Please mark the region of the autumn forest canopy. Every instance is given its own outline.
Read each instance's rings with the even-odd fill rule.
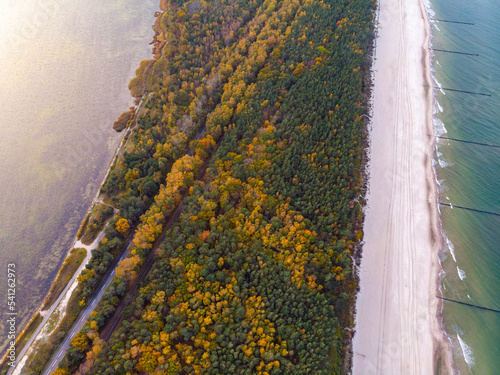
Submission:
[[[155,59],[143,62],[129,88],[142,102],[134,114],[129,113],[119,127],[133,127],[127,143],[101,191],[118,210],[80,279],[80,305],[85,306],[129,237],[132,251],[117,267],[116,277],[84,328],[77,334],[56,373],[121,374],[341,374],[349,365],[349,344],[356,280],[353,271],[353,254],[362,237],[363,171],[367,84],[364,80],[370,63],[368,51],[373,31],[372,0],[222,0],[214,1],[165,1],[155,24]],[[119,324],[110,333],[108,325],[123,302],[127,301],[119,315]],[[142,278],[141,270],[152,259],[151,271]]]

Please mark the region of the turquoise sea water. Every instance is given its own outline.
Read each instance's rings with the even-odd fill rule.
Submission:
[[[448,88],[491,94],[491,97],[436,90],[436,134],[446,137],[500,145],[500,23],[500,3],[496,0],[431,0],[430,9],[431,18],[470,22],[474,26],[432,21],[432,48],[475,53],[480,57],[434,52],[433,72],[437,85]],[[442,288],[445,297],[500,310],[500,217],[448,207],[441,207],[443,230],[447,240],[441,259],[443,267]],[[436,168],[441,202],[482,210],[500,213],[500,149],[444,140],[439,140],[436,149]],[[500,374],[500,314],[477,309],[444,301],[443,318],[446,330],[452,343],[455,363],[460,374]]]
[[[109,162],[120,140],[120,136],[112,128],[113,121],[134,103],[127,86],[141,60],[151,58],[152,25],[159,0],[90,0],[83,3],[66,0],[0,0],[0,146],[0,302],[0,315],[5,318],[7,311],[7,263],[15,263],[17,272],[16,306],[18,331],[34,312],[44,297],[69,247],[106,171]],[[0,350],[7,340],[5,320],[0,318]]]

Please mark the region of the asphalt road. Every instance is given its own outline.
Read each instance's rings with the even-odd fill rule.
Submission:
[[[80,266],[74,274],[55,302],[53,303],[47,311],[42,321],[37,328],[28,341],[24,346],[17,357],[16,366],[17,366],[24,356],[32,344],[37,338],[40,332],[47,323],[50,318],[59,305],[61,301],[66,295],[68,291],[77,278],[85,267],[86,263],[90,259],[91,255],[91,249],[88,247],[86,247],[87,251],[87,259]],[[11,375],[15,371],[16,367],[12,367],[8,370],[7,375]],[[99,242],[104,235],[104,230],[98,237],[97,237],[95,241]],[[77,240],[75,239],[70,248],[73,248]]]
[[[118,263],[123,260],[127,253],[128,243],[127,245],[113,265],[110,273],[109,271],[99,288],[90,301],[82,311],[56,352],[51,359],[43,373],[43,375],[48,375],[57,369],[57,366],[64,356],[69,347],[71,341],[84,325],[97,304],[102,297],[106,289],[112,281],[115,275],[115,270]]]
[[[59,347],[57,351],[53,356],[42,375],[48,375],[57,369],[58,364],[63,358],[70,345],[71,341],[84,325],[97,304],[102,297],[106,289],[112,281],[115,275],[115,270],[118,263],[125,258],[128,253],[127,249],[135,233],[130,238],[121,254],[113,264],[110,271],[106,276],[99,288],[90,301],[85,307]],[[139,276],[136,281],[133,293],[137,287],[137,282],[144,278],[149,272],[154,262],[154,252],[158,246],[163,240],[167,230],[178,217],[180,215],[183,199],[179,205],[171,220],[165,227],[160,237],[155,243],[148,259],[142,269]],[[121,314],[123,307],[121,303],[111,320],[109,332],[106,336],[110,336],[121,319]],[[206,129],[204,126],[194,138],[200,141]],[[209,160],[209,158],[202,169],[197,179],[203,176]],[[192,157],[193,151],[189,149],[186,153]],[[127,290],[127,295],[131,292]]]
[[[9,369],[6,375],[10,375],[15,371],[17,366],[24,356],[42,329],[46,324],[54,311],[58,306],[75,280],[79,275],[85,266],[83,263],[75,273],[62,292],[56,301],[50,308],[42,321],[29,340],[25,345],[17,357],[16,366]],[[87,306],[78,318],[78,325],[81,319],[83,322],[80,328],[76,329],[75,335],[79,331],[85,322],[84,315],[90,310],[86,316],[88,318],[93,309],[103,295],[105,289],[114,278],[115,269],[119,261],[123,259],[130,242],[130,239],[125,248],[120,255],[119,259],[113,264],[111,272],[106,276],[105,281],[99,289],[99,293],[92,298],[93,307]],[[106,180],[114,162],[119,156],[124,145],[121,145],[117,150],[111,161],[99,188],[95,200],[99,195],[100,189]],[[138,113],[143,104],[143,100],[142,100],[137,108],[136,113]],[[104,229],[98,239],[97,243],[99,243],[104,234]],[[73,248],[78,239],[75,238],[70,248]],[[133,128],[129,128],[127,135],[132,133]],[[149,97],[149,93],[145,93],[143,99]],[[66,345],[66,351],[68,347],[73,334]],[[91,250],[87,249],[88,252],[88,256],[91,256]],[[65,339],[61,347],[68,341]],[[60,354],[58,349],[57,357]],[[99,202],[105,204],[100,199]],[[112,206],[114,208],[116,214],[116,209]],[[62,359],[62,355],[59,357]]]

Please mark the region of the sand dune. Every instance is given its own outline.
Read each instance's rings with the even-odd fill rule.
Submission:
[[[432,104],[433,96],[429,67],[428,45],[429,31],[424,8],[420,0],[381,0],[380,4],[379,27],[374,68],[373,114],[371,136],[369,191],[365,225],[365,241],[360,273],[360,291],[357,304],[356,331],[354,342],[353,373],[365,375],[376,374],[433,374],[436,370],[437,356],[443,355],[447,369],[450,363],[446,340],[440,330],[438,322],[439,303],[435,296],[438,292],[438,252],[441,244],[435,182],[431,161],[433,146]]]

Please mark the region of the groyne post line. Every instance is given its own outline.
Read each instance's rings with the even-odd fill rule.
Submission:
[[[489,211],[479,210],[471,208],[460,206],[450,204],[441,202],[439,202],[439,205],[446,206],[448,207],[461,209],[470,211],[492,215],[500,217],[500,214],[498,213],[491,212]]]
[[[475,95],[479,95],[484,96],[491,97],[491,94],[481,93],[468,91],[455,89],[450,88],[446,88],[435,86],[434,85],[434,89],[439,90],[449,91],[463,93]]]
[[[432,51],[434,51],[448,53],[457,54],[461,55],[472,56],[479,57],[479,54],[469,53],[458,51],[453,51],[440,49],[432,48]]]
[[[451,20],[439,19],[430,19],[432,20],[442,22],[458,24],[473,26],[475,25],[474,23],[458,21]]]
[[[493,312],[500,313],[500,310],[494,309],[489,308],[473,304],[455,300],[449,299],[444,297],[436,296],[436,297],[445,301],[451,302],[468,306],[484,310]]]
[[[454,138],[450,138],[441,136],[436,136],[436,137],[441,139],[448,140],[465,143],[478,145],[495,148],[500,148],[500,145],[489,144],[487,143],[483,143],[471,141],[458,139]]]

